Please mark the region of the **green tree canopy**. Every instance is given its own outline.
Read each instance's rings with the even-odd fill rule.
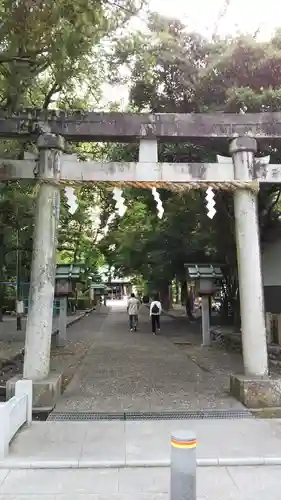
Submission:
[[[112,36],[123,30],[132,16],[136,15],[143,4],[143,0],[78,0],[74,3],[67,0],[2,0],[0,4],[0,109],[10,113],[16,113],[23,107],[54,108],[87,108],[98,107],[106,70],[105,49]],[[2,282],[9,279],[15,279],[16,269],[16,253],[14,249],[16,240],[21,250],[27,248],[21,259],[22,269],[25,279],[29,280],[30,262],[34,221],[34,202],[36,193],[33,186],[25,183],[9,183],[0,185],[0,307],[4,292]],[[97,207],[101,214],[100,228],[107,222],[107,194],[95,189],[92,194],[88,188],[78,191],[79,208],[73,219],[67,212],[67,203],[63,194],[60,227],[60,246],[63,239],[64,252],[59,258],[82,258],[90,268],[98,264],[101,256],[96,244],[97,229],[92,228],[89,206]],[[25,150],[36,152],[33,144],[7,140],[0,143],[0,157],[22,158]],[[71,146],[69,150],[85,155],[85,147],[79,145]]]
[[[180,21],[151,14],[147,33],[137,32],[116,40],[114,56],[111,61],[111,81],[123,81],[126,74],[130,92],[130,104],[133,110],[159,112],[255,112],[279,110],[281,37],[279,32],[267,43],[243,36],[221,39],[215,37],[210,41],[197,33],[191,32]],[[127,213],[119,225],[114,224],[107,237],[120,269],[127,274],[130,268],[140,272],[149,281],[154,279],[168,282],[176,276],[184,279],[184,261],[217,261],[225,265],[228,298],[237,297],[237,273],[232,195],[220,192],[216,195],[217,213],[213,221],[207,220],[203,193],[188,192],[182,196],[161,192],[166,215],[161,222],[156,219],[152,196],[145,193],[128,193],[130,199]],[[228,154],[227,142],[217,142],[211,146],[190,144],[178,145],[160,145],[159,160],[172,162],[215,161],[215,153]],[[261,189],[259,196],[259,211],[262,242],[280,235],[280,191],[278,186],[274,185]],[[261,154],[271,154],[272,162],[280,162],[278,151],[264,143]],[[137,153],[123,147],[123,157],[132,161]],[[111,158],[115,158],[116,149],[109,152]],[[117,155],[122,157],[119,146]],[[129,227],[128,235],[125,227]]]
[[[87,96],[88,104],[100,95],[100,89],[104,74],[104,63],[100,43],[112,35],[137,13],[142,5],[142,0],[78,0],[74,2],[67,0],[2,0],[0,4],[1,25],[0,30],[0,96],[2,108],[17,110],[21,106],[31,105],[47,108],[56,98],[70,104],[77,99],[77,94]]]

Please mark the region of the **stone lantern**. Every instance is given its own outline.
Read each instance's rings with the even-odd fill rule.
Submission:
[[[58,264],[56,269],[55,290],[55,298],[59,298],[59,332],[57,342],[59,346],[64,346],[66,342],[67,311],[67,298],[73,294],[75,288],[75,284],[79,281],[83,272],[83,266],[79,264],[72,263],[70,264]]]
[[[209,303],[210,297],[216,293],[223,278],[223,274],[219,265],[209,264],[184,264],[187,272],[188,279],[195,283],[195,289],[201,298],[202,326],[202,346],[208,346],[211,344],[210,325],[210,312]]]

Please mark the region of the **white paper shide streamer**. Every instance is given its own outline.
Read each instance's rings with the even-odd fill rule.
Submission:
[[[152,189],[152,194],[155,201],[156,201],[157,215],[159,219],[162,219],[164,212],[164,210],[162,202],[160,198],[160,196],[156,188],[154,186]]]
[[[114,187],[113,190],[113,198],[116,202],[116,208],[119,216],[122,217],[125,213],[127,209],[124,202],[126,201],[122,195],[122,191],[120,188]]]
[[[207,215],[210,219],[214,219],[213,218],[216,213],[215,204],[215,199],[214,201],[215,194],[212,188],[208,188],[206,192],[206,194],[205,198],[207,202],[206,209],[207,207]]]
[[[76,194],[75,196],[74,191],[75,190],[71,187],[65,187],[64,191],[66,196],[69,207],[69,213],[73,215],[76,211],[78,207]]]

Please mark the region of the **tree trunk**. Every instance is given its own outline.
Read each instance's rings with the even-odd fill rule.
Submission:
[[[162,304],[163,309],[168,310],[169,310],[171,306],[169,288],[169,283],[166,283],[162,285],[160,289],[160,300]]]
[[[180,285],[178,280],[176,278],[175,283],[175,292],[176,290],[175,300],[176,304],[180,304]]]
[[[181,295],[180,300],[181,298],[181,304],[184,305],[185,305],[187,296],[187,287],[186,280],[182,281],[181,282]]]

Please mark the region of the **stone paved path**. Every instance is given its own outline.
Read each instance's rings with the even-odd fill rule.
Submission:
[[[241,409],[242,405],[228,395],[223,384],[218,384],[218,378],[202,368],[168,339],[170,333],[177,332],[186,327],[184,320],[176,320],[167,316],[162,318],[162,324],[161,335],[155,337],[151,334],[147,308],[143,307],[140,317],[140,332],[132,333],[128,331],[127,317],[124,304],[113,300],[111,312],[105,320],[100,331],[92,331],[92,342],[81,364],[57,405],[55,411],[64,411],[83,410],[103,412],[134,411],[152,411],[215,408],[234,408]]]

